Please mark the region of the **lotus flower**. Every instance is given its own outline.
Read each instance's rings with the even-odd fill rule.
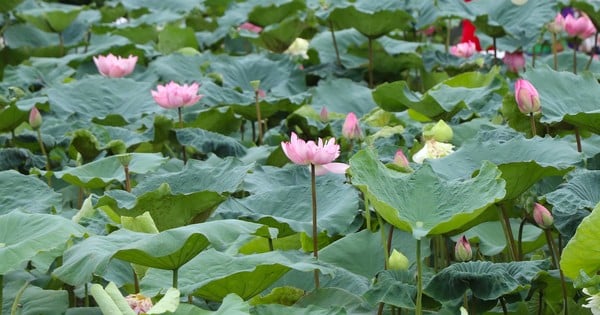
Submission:
[[[421,150],[414,154],[412,158],[414,162],[421,164],[426,158],[433,159],[440,158],[448,155],[453,152],[454,145],[450,144],[436,141],[432,139],[425,142],[424,146]]]
[[[141,294],[131,294],[125,297],[125,298],[128,304],[135,313],[136,314],[144,314],[148,312],[153,306],[151,299]]]
[[[511,53],[505,53],[503,60],[504,63],[507,67],[508,71],[517,73],[521,70],[524,69],[526,62],[523,52],[519,51]]]
[[[323,106],[320,112],[320,118],[323,123],[327,122],[329,120],[327,107]]]
[[[290,142],[282,142],[281,145],[286,156],[293,162],[300,165],[315,165],[316,175],[322,175],[328,172],[343,174],[349,166],[349,165],[342,163],[332,163],[340,154],[340,148],[338,144],[335,144],[335,138],[332,138],[325,142],[320,137],[317,143],[311,140],[307,142],[300,138],[292,131]]]
[[[264,29],[261,27],[256,25],[249,22],[243,22],[238,28],[238,30],[246,30],[253,33],[259,33]]]
[[[569,36],[576,37],[580,39],[585,39],[595,34],[596,33],[596,29],[591,20],[586,16],[582,16],[578,18],[575,18],[571,15],[567,15],[564,22],[564,27]]]
[[[307,40],[300,38],[296,38],[294,41],[284,52],[293,56],[300,56],[304,59],[309,59],[309,57],[307,54],[309,43]]]
[[[587,304],[582,305],[582,307],[590,309],[593,315],[600,315],[600,293],[596,292],[598,293],[592,294],[587,288],[584,288],[582,292],[589,296],[589,297],[586,298]]]
[[[348,139],[357,139],[361,138],[361,132],[358,120],[356,115],[352,112],[350,112],[346,117],[345,121],[342,128],[342,135]]]
[[[538,92],[532,84],[528,81],[524,79],[518,79],[515,84],[515,97],[519,110],[524,114],[528,115],[531,113],[537,113],[541,111],[541,106]]]
[[[36,130],[37,129],[41,126],[42,122],[42,117],[39,111],[36,107],[33,107],[30,112],[29,117],[29,123],[32,128],[32,129]]]
[[[476,46],[474,42],[469,41],[464,43],[460,43],[451,47],[450,48],[450,53],[458,57],[467,58],[471,57],[476,51]]]
[[[101,55],[93,58],[99,72],[105,77],[118,78],[125,76],[129,74],[134,70],[138,57],[130,55],[128,58],[123,58],[119,56],[115,56],[112,54],[105,56]]]
[[[161,107],[169,109],[190,106],[198,102],[204,95],[197,95],[199,86],[198,83],[180,85],[172,81],[165,85],[157,85],[157,91],[152,90],[151,92],[154,99]]]
[[[561,32],[564,30],[565,24],[565,19],[562,14],[558,13],[553,21],[547,24],[547,29],[551,32],[556,34]]]
[[[472,259],[472,250],[469,242],[465,235],[463,235],[458,241],[455,246],[455,258],[459,261],[468,261]]]
[[[534,220],[538,226],[544,229],[546,229],[552,227],[554,220],[552,215],[548,209],[542,205],[538,203],[534,204],[533,212],[533,216]]]
[[[408,168],[409,166],[409,162],[407,158],[401,149],[398,149],[394,157],[394,161],[393,159],[394,164],[402,168]]]

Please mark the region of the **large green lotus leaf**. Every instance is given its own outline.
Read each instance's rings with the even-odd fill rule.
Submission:
[[[415,27],[418,29],[422,29],[434,23],[439,19],[465,19],[474,20],[474,16],[466,2],[461,1],[445,0],[438,0],[433,3],[427,2],[418,2],[418,17]]]
[[[64,314],[68,307],[68,292],[64,290],[45,290],[37,286],[28,284],[21,279],[8,282],[4,281],[4,294],[1,307],[4,314],[11,314],[11,309],[15,300],[16,296],[20,294],[19,298],[17,311],[13,314],[33,314],[56,315],[60,315]],[[38,280],[34,278],[33,281]],[[20,292],[23,288],[24,290]]]
[[[59,66],[53,65],[49,65],[41,67],[35,67],[21,64],[17,66],[6,66],[3,79],[6,82],[10,82],[10,86],[16,86],[25,89],[33,88],[37,85],[41,85],[47,87],[55,86],[60,84],[64,84],[64,80],[74,74],[75,70],[65,65]]]
[[[575,279],[580,275],[580,270],[589,275],[595,275],[600,268],[600,256],[596,254],[600,251],[600,244],[599,240],[600,232],[600,204],[599,202],[589,215],[582,220],[573,237],[567,244],[562,253],[560,263],[561,269],[568,278]]]
[[[108,235],[97,235],[89,237],[66,250],[63,255],[63,264],[53,271],[53,275],[62,281],[71,285],[78,286],[91,281],[94,276],[106,277],[110,270],[110,264],[116,262],[121,266],[131,268],[130,264],[120,261],[111,261],[112,256],[121,248],[131,243],[141,240],[150,234],[135,232],[125,229],[120,229]]]
[[[468,230],[463,233],[469,240],[472,243],[478,243],[480,252],[486,256],[494,256],[502,252],[506,247],[506,237],[500,221],[492,221],[490,222],[484,222]],[[530,252],[546,244],[545,236],[542,230],[536,226],[531,224],[528,224],[524,226],[522,234],[522,244],[523,252],[526,253]],[[513,235],[517,237],[520,225],[520,220],[515,219],[511,219],[510,224]]]
[[[350,160],[352,179],[353,184],[361,188],[372,203],[376,210],[391,224],[401,229],[411,232],[415,238],[419,239],[427,235],[439,235],[463,227],[483,213],[487,207],[503,198],[505,194],[505,182],[500,177],[501,173],[496,166],[489,162],[484,162],[476,177],[444,178],[435,173],[431,165],[425,164],[410,175],[401,174],[388,168],[378,160],[373,151],[369,150],[363,150],[354,155]]]
[[[72,83],[46,89],[52,111],[57,115],[66,119],[71,115],[90,120],[94,118],[103,119],[110,115],[116,115],[127,121],[132,121],[139,118],[144,114],[151,114],[164,111],[156,103],[152,97],[150,92],[155,86],[149,82],[137,82],[131,79],[123,78],[109,78],[98,76],[91,76]]]
[[[182,28],[175,25],[167,25],[164,29],[159,32],[158,37],[158,41],[157,48],[160,52],[164,54],[168,54],[178,50],[185,47],[189,47],[196,48],[199,46],[193,31],[190,27]]]
[[[233,293],[226,295],[219,308],[215,311],[210,311],[196,308],[188,313],[184,313],[180,312],[181,307],[187,305],[191,304],[180,304],[180,306],[177,310],[173,315],[250,315],[250,305],[241,298],[235,294]]]
[[[262,26],[267,26],[281,21],[291,15],[293,15],[306,7],[305,1],[293,0],[270,0],[264,1],[249,1],[256,3],[252,10],[248,15],[248,20],[252,23]]]
[[[197,256],[179,269],[179,288],[184,295],[192,295],[215,301],[221,301],[228,293],[234,293],[246,300],[262,292],[289,270],[297,270],[303,272],[311,272],[315,269],[319,269],[324,274],[333,274],[333,269],[315,262],[312,256],[296,251],[274,251],[265,253],[249,255],[235,255],[219,252],[215,250],[208,250]],[[165,284],[170,282],[171,278],[170,272],[162,270],[150,269],[141,283],[142,290],[153,294],[161,291]]]
[[[312,291],[300,298],[295,306],[329,308],[333,314],[337,309],[345,310],[349,313],[356,314],[367,314],[373,309],[368,306],[365,300],[355,292],[347,290],[343,288],[335,287],[323,287]]]
[[[347,53],[350,47],[358,47],[365,43],[367,39],[357,31],[353,29],[346,29],[344,30],[336,31],[335,34],[337,46],[339,51],[342,64],[346,69],[358,68],[362,67],[367,63],[367,59],[362,57]],[[331,34],[329,31],[324,31],[315,35],[310,42],[310,47],[317,51],[321,64],[330,63],[332,64],[337,62],[335,50]]]
[[[335,29],[339,29],[354,28],[367,37],[376,38],[386,34],[393,30],[406,28],[412,20],[412,16],[406,12],[400,3],[396,1],[390,0],[373,1],[367,0],[358,0],[351,5],[343,7],[337,7],[332,10],[329,17]]]
[[[542,106],[542,113],[541,122],[546,123],[551,123],[566,122],[573,125],[590,130],[595,133],[600,133],[600,113],[599,104],[596,100],[600,99],[600,86],[595,78],[591,73],[587,72],[578,75],[568,72],[556,72],[546,66],[540,66],[525,73],[524,77],[528,80],[535,86],[539,93]],[[577,90],[577,94],[572,92]]]
[[[265,224],[289,226],[293,231],[306,233],[312,236],[311,188],[308,168],[301,166],[294,166],[289,168],[279,169],[271,168],[257,169],[252,176],[251,182],[260,182],[261,186],[258,190],[251,184],[246,188],[253,194],[243,199],[230,199],[225,202],[217,209],[217,213],[225,214],[229,217],[241,217],[257,221]],[[343,233],[348,229],[358,212],[358,193],[349,185],[344,183],[343,177],[332,174],[317,177],[317,209],[318,230],[327,232],[329,236]],[[284,184],[276,180],[270,180],[275,177],[288,178],[297,182]]]
[[[600,171],[596,170],[594,171],[577,171],[570,175],[566,182],[557,189],[545,195],[546,201],[553,205],[552,212],[555,219],[555,227],[564,235],[571,238],[576,232],[580,223],[600,201]]]
[[[353,111],[358,117],[360,117],[371,111],[376,105],[371,94],[371,90],[365,86],[347,79],[333,79],[320,81],[318,86],[314,89],[312,103],[317,107],[326,107],[328,111],[346,114]]]
[[[175,12],[186,13],[194,9],[199,8],[204,8],[201,4],[205,1],[200,2],[193,0],[181,0],[172,2],[167,0],[167,2],[160,0],[122,0],[118,2],[129,10],[146,9],[153,11],[170,11]]]
[[[299,37],[306,26],[306,23],[300,19],[297,15],[293,15],[278,23],[267,26],[258,36],[266,48],[274,52],[281,53],[285,51],[294,41],[298,37]]]
[[[23,2],[23,0],[6,0],[1,2],[0,3],[0,12],[4,13],[8,13],[10,11],[14,8],[18,6],[19,4]]]
[[[486,261],[463,262],[454,264],[444,269],[433,277],[425,287],[425,293],[430,296],[439,301],[449,301],[460,298],[470,289],[471,292],[474,296],[483,300],[494,300],[504,295],[529,287],[532,281],[542,270],[546,270],[549,266],[548,261],[540,260],[535,261],[522,261],[506,263],[494,263]]]
[[[496,128],[479,133],[478,137],[465,143],[455,152],[443,158],[430,160],[431,166],[435,172],[447,178],[451,178],[468,176],[477,170],[483,161],[490,161],[497,165],[502,173],[501,177],[506,181],[506,199],[514,199],[542,178],[552,176],[560,176],[564,175],[573,169],[575,164],[581,162],[581,155],[567,143],[561,140],[548,137],[542,138],[538,137],[526,139],[523,135],[506,128]]]
[[[488,99],[489,94],[499,92],[503,89],[503,85],[502,81],[498,76],[498,67],[485,74],[478,72],[471,72],[463,73],[448,79],[438,84],[423,94],[411,91],[406,81],[398,81],[379,85],[373,92],[373,99],[383,110],[398,112],[410,108],[432,119],[438,118],[449,113],[453,113],[464,107],[470,107]]]
[[[4,107],[0,112],[0,132],[11,132],[22,123],[27,121],[28,117],[28,111],[23,111],[18,108],[13,101],[9,106]]]
[[[164,231],[158,234],[147,234],[144,238],[120,248],[113,257],[124,261],[154,268],[172,270],[177,269],[185,264],[210,245],[219,250],[223,250],[227,248],[242,235],[254,235],[276,237],[276,232],[263,225],[239,220],[219,220],[184,226]]]
[[[333,309],[329,307],[325,308],[314,306],[301,307],[295,306],[287,306],[279,304],[262,304],[254,307],[253,312],[250,314],[257,315],[278,315],[282,314],[293,315],[344,315],[348,314],[344,309],[338,308]]]
[[[76,186],[87,188],[103,188],[111,182],[116,181],[123,182],[125,178],[123,167],[119,160],[119,156],[114,155],[108,157],[102,158],[93,162],[77,167],[71,168],[66,167],[60,171],[53,172],[54,176]],[[160,154],[152,153],[128,153],[131,158],[129,165],[129,171],[133,174],[144,174],[155,170],[168,160]],[[45,171],[40,171],[40,173],[45,174]]]
[[[51,3],[42,2],[43,6],[38,7],[17,12],[17,16],[40,29],[41,31],[59,33],[64,31],[77,17],[81,11],[81,7],[77,6],[54,3],[50,4]]]
[[[383,303],[400,307],[411,309],[415,307],[413,299],[416,295],[417,291],[416,287],[415,278],[413,272],[406,270],[387,270],[380,272],[377,276],[377,280],[370,289],[369,291],[364,294],[365,299],[374,305],[379,303]]]
[[[246,154],[246,148],[238,141],[233,138],[199,128],[187,128],[183,129],[179,129],[175,130],[177,139],[181,144],[194,149],[204,154],[213,153],[220,157],[231,156],[240,157]]]
[[[31,176],[27,176],[12,170],[0,171],[0,214],[5,214],[17,209],[30,213],[49,213],[52,208],[59,207],[62,201],[61,195],[52,190],[46,183],[41,180]]]
[[[16,148],[2,148],[0,151],[0,171],[11,170],[18,170],[24,173],[31,169],[33,167],[43,168],[45,165],[45,158],[40,157],[35,155],[30,151],[26,149]]]
[[[370,285],[372,280],[356,274],[345,269],[334,265],[323,262],[319,262],[334,270],[333,274],[320,277],[320,288],[341,288],[347,291],[360,296],[361,295],[368,291]],[[284,286],[292,286],[307,291],[312,291],[315,289],[314,284],[314,279],[312,275],[307,275],[307,273],[295,270],[291,270],[287,273],[271,286],[271,289]]]
[[[149,65],[147,70],[158,75],[161,81],[168,82],[172,80],[178,82],[187,82],[194,81],[201,83],[205,77],[201,70],[204,64],[208,63],[212,58],[210,54],[183,55],[183,54],[174,53],[165,56],[161,56],[152,61]],[[204,94],[201,91],[200,94]]]
[[[48,252],[60,248],[64,248],[67,242],[73,237],[77,237],[81,236],[85,233],[85,229],[69,220],[62,217],[48,214],[28,214],[18,211],[14,211],[0,216],[0,274],[3,274],[14,269],[24,262],[31,259],[41,252]],[[58,255],[61,253],[54,252]]]

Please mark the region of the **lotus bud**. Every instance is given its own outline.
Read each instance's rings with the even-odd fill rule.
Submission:
[[[342,135],[348,139],[358,139],[362,137],[361,132],[358,120],[356,115],[352,112],[350,112],[346,117],[345,121],[342,128]]]
[[[128,167],[131,161],[133,156],[131,154],[127,153],[125,154],[121,154],[117,156],[117,158],[123,167]]]
[[[472,259],[472,250],[469,242],[465,235],[463,235],[458,241],[455,246],[455,257],[458,261],[462,261],[463,262],[468,261]]]
[[[388,269],[391,270],[408,270],[410,264],[408,258],[403,254],[395,249],[394,248],[388,260]]]
[[[515,98],[519,109],[522,113],[527,115],[541,112],[541,106],[538,92],[532,84],[528,81],[524,79],[518,79],[515,84]]]
[[[153,305],[151,299],[141,294],[131,294],[125,297],[125,299],[128,304],[135,313],[136,314],[143,314],[147,313],[151,309]]]
[[[29,117],[29,123],[32,128],[32,129],[36,130],[41,126],[42,122],[42,117],[39,111],[36,107],[33,107],[30,112]]]
[[[565,20],[561,13],[558,13],[555,18],[554,21],[547,24],[547,29],[551,32],[556,34],[561,32],[564,30]]]
[[[552,227],[554,220],[552,215],[548,209],[542,205],[538,203],[535,203],[534,206],[533,210],[533,214],[534,220],[538,226],[544,229],[547,229]]]
[[[398,149],[394,157],[394,164],[402,168],[409,168],[409,162],[407,158],[401,149]]]
[[[507,67],[508,71],[517,73],[521,70],[524,69],[526,62],[523,52],[519,51],[511,53],[505,53],[505,55],[502,60]]]
[[[260,80],[252,80],[254,81],[250,81],[250,85],[251,85],[255,92],[259,90],[260,82],[261,84]]]
[[[329,120],[328,116],[328,112],[325,106],[323,106],[320,112],[320,117],[321,121],[325,123],[326,122]]]
[[[440,142],[448,142],[452,140],[453,136],[453,132],[450,126],[446,124],[443,120],[439,120],[436,124],[429,124],[424,126],[423,135],[425,139],[433,139]]]

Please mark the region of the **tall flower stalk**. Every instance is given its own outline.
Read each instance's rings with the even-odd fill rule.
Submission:
[[[258,131],[257,145],[261,145],[262,144],[263,134],[263,129],[262,118],[259,100],[260,92],[260,80],[253,80],[255,81],[250,81],[250,83],[254,90],[255,98],[255,103],[257,119]]]
[[[50,172],[51,170],[49,155],[46,151],[41,132],[42,117],[39,111],[36,107],[33,107],[30,112],[29,119],[29,123],[32,128],[37,132],[37,138],[40,149],[46,160],[46,172]],[[47,174],[47,183],[50,187],[51,183],[51,177]]]
[[[312,219],[313,257],[318,260],[318,238],[317,205],[316,182],[316,176],[324,174],[328,172],[343,174],[349,166],[343,163],[332,163],[340,154],[340,149],[339,145],[335,143],[335,137],[324,142],[320,137],[316,144],[313,140],[306,141],[298,138],[296,134],[292,132],[290,141],[281,143],[283,151],[288,158],[297,165],[309,165],[311,174]],[[320,285],[319,280],[319,272],[315,268],[314,275],[315,288],[318,289]]]

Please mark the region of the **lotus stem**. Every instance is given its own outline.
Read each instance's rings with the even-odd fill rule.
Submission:
[[[257,88],[255,91],[255,102],[257,119],[258,129],[258,134],[257,145],[261,145],[262,144],[263,134],[263,128],[262,124],[261,111],[259,103],[259,92]]]
[[[522,239],[524,225],[527,221],[526,217],[525,219],[524,217],[521,222],[519,227],[518,238],[517,243],[518,241],[518,247],[517,260],[520,261],[523,259]]]
[[[540,289],[538,296],[538,315],[542,315],[543,313],[543,289]]]
[[[180,107],[178,107],[178,113],[180,129],[182,129],[184,128],[184,124],[182,116],[182,108]],[[184,166],[187,162],[187,157],[186,146],[184,145],[182,145],[183,160]]]
[[[172,287],[177,289],[178,287],[178,269],[180,268],[174,268],[172,272]]]
[[[393,238],[394,226],[390,224],[390,228],[388,234],[387,242],[386,247],[387,245],[387,251],[388,255],[386,258],[386,262],[388,258],[389,260],[389,255],[391,255],[392,249],[392,242]]]
[[[133,279],[134,283],[134,293],[136,293],[136,294],[140,292],[139,279],[137,274],[135,270],[132,270]],[[87,290],[87,285],[86,288]]]
[[[595,39],[595,43],[594,46],[593,51],[590,55],[590,57],[586,65],[585,70],[589,70],[590,67],[594,56],[597,51],[598,46],[597,42],[598,40],[599,32],[596,32],[594,39]]]
[[[501,222],[503,228],[507,243],[507,248],[512,261],[516,261],[516,251],[514,242],[514,238],[511,227],[507,212],[504,206],[500,204],[499,209],[499,218]]]
[[[317,219],[317,206],[316,183],[316,178],[315,165],[311,163],[311,185],[312,191],[311,189],[312,201],[312,227],[313,249],[313,255],[316,260],[318,260],[318,242]],[[319,273],[318,269],[314,269],[314,275],[315,289],[319,289],[320,286],[319,281]]]
[[[363,192],[363,196],[365,208],[365,214],[366,226],[369,231],[371,231],[371,217],[369,205],[369,200],[365,192]]]
[[[532,113],[529,114],[530,118],[530,122],[532,135],[532,139],[537,134],[536,130],[534,114]]]
[[[90,305],[89,295],[88,288],[88,283],[85,283],[84,286],[84,307],[89,307]]]
[[[498,63],[497,52],[497,48],[496,37],[492,37],[494,50],[494,60],[493,64],[496,65]]]
[[[563,296],[563,303],[564,315],[568,315],[568,297],[564,275],[559,263],[559,258],[558,254],[559,252],[553,239],[552,232],[549,228],[544,230],[546,238],[550,251],[553,263],[554,266],[558,269],[560,277],[561,283],[561,288]]]
[[[37,132],[38,143],[40,148],[40,149],[46,160],[46,172],[50,172],[51,170],[49,155],[47,154],[42,138],[41,131],[38,127]],[[46,177],[48,186],[51,186],[51,177],[47,173]]]
[[[418,315],[422,315],[422,299],[423,291],[422,284],[423,286],[422,276],[422,270],[421,247],[421,238],[417,239],[416,248],[417,271],[417,290],[416,303],[415,314]]]
[[[573,50],[573,73],[576,74],[577,74],[577,46],[575,46]]]
[[[390,256],[390,252],[388,251],[387,240],[385,232],[385,227],[384,222],[379,213],[376,212],[377,217],[380,228],[380,230],[382,242],[384,253],[385,258],[384,259],[384,269],[388,270],[388,257]]]
[[[553,66],[555,71],[559,70],[558,69],[558,64],[557,47],[558,43],[556,34],[554,33],[552,33],[552,44],[553,62]]]
[[[340,57],[339,51],[335,34],[333,24],[333,23],[330,18],[329,21],[329,27],[332,38],[333,44],[335,50],[336,56],[336,61],[339,66],[342,66],[342,63]]]
[[[273,241],[274,240],[270,237],[267,238],[268,242],[268,245],[269,251],[274,251]]]
[[[126,164],[124,167],[123,165],[125,177],[125,188],[127,192],[131,192],[131,186],[130,175],[129,168]]]
[[[574,131],[575,131],[575,135],[577,146],[577,150],[580,154],[582,151],[582,149],[581,138],[579,130],[577,126],[575,126]]]
[[[373,39],[370,37],[368,37],[368,55],[369,61],[368,66],[369,84],[369,88],[371,88],[372,89],[374,85],[373,80],[373,49],[372,45]]]
[[[508,314],[508,312],[505,299],[502,297],[500,297],[499,300],[500,303],[503,311],[503,314]]]
[[[28,280],[19,290],[16,295],[12,305],[11,308],[11,315],[15,315],[18,314],[19,304],[19,302],[24,292],[28,286],[29,284]]]
[[[59,52],[60,56],[64,56],[65,55],[64,46],[64,37],[62,32],[58,32],[59,42]]]

